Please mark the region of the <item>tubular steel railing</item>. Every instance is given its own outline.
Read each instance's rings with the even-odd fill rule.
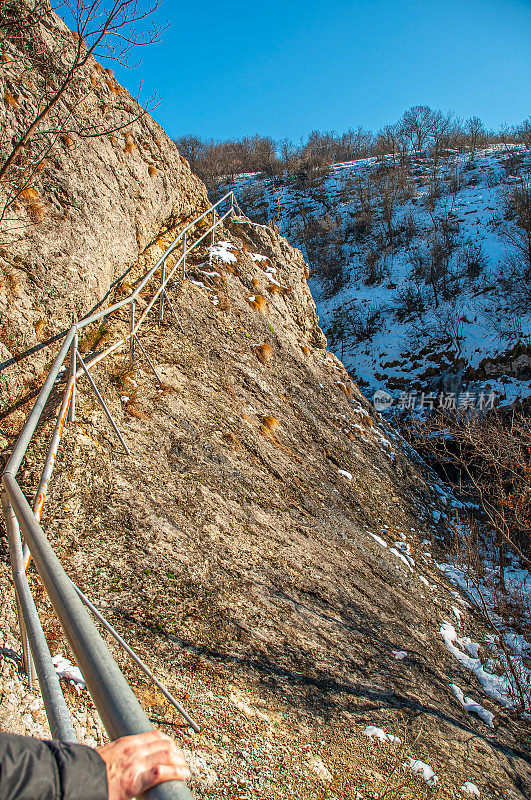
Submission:
[[[137,344],[160,382],[155,368],[138,337],[138,331],[152,309],[156,307],[159,323],[163,320],[166,304],[180,326],[179,319],[167,293],[168,285],[178,271],[181,279],[185,279],[187,255],[211,235],[211,245],[215,243],[216,228],[228,217],[234,218],[238,207],[233,192],[229,192],[183,229],[153,267],[149,269],[129,296],[74,324],[67,333],[2,474],[1,498],[10,550],[25,668],[31,684],[35,671],[39,681],[52,736],[70,742],[76,740],[72,722],[50,654],[27,579],[27,566],[32,558],[57,616],[64,631],[107,732],[112,739],[151,730],[152,726],[88,613],[89,609],[144,672],[173,704],[191,727],[198,731],[199,727],[67,575],[47,539],[40,521],[63,429],[67,421],[75,421],[76,381],[85,375],[126,453],[130,451],[90,373],[92,367],[129,342],[133,361]],[[16,480],[16,476],[55,383],[65,371],[67,375],[63,397],[32,509]],[[78,348],[79,334],[84,328],[115,313],[129,306],[129,332],[87,361],[83,360]],[[165,782],[145,794],[154,800],[189,800],[193,797],[183,782]],[[160,284],[137,319],[136,300],[160,269]],[[191,240],[198,224],[212,214],[212,223],[199,237]],[[167,271],[167,259],[177,250],[181,254],[171,269]],[[229,210],[220,213],[226,204]]]

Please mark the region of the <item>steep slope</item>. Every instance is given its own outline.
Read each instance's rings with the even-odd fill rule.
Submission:
[[[428,153],[410,157],[405,164],[397,164],[392,157],[370,158],[338,165],[321,175],[268,180],[256,175],[242,176],[228,185],[236,191],[246,212],[257,221],[274,220],[283,234],[305,251],[313,268],[311,284],[322,322],[334,352],[341,356],[368,398],[378,389],[390,392],[396,401],[402,393],[472,390],[496,393],[501,402],[529,396],[531,315],[521,302],[526,281],[511,275],[516,253],[513,243],[516,224],[508,213],[507,199],[515,188],[528,186],[531,156],[521,145],[499,145],[472,154],[448,153],[436,162]]]
[[[207,797],[380,796],[394,765],[401,797],[416,797],[424,784],[399,767],[406,754],[396,743],[371,744],[362,731],[371,724],[394,734],[437,774],[440,797],[453,797],[467,779],[480,786],[484,797],[525,797],[529,781],[526,724],[487,698],[473,677],[448,651],[439,629],[449,619],[465,633],[473,621],[432,564],[452,498],[436,501],[428,479],[412,463],[395,433],[380,422],[335,357],[324,351],[301,256],[272,230],[236,222],[225,231],[223,241],[190,264],[190,280],[173,290],[172,299],[185,332],[167,321],[160,331],[154,323],[141,337],[166,385],[162,391],[142,362],[131,372],[126,354],[94,374],[133,452],[132,460],[120,452],[92,395],[81,385],[78,423],[67,430],[44,524],[69,572],[201,720],[205,731],[197,737],[182,734],[195,769],[197,795]],[[495,715],[495,731],[464,710],[449,687],[453,682]],[[169,708],[140,683],[140,693],[156,721],[176,725]],[[47,428],[21,474],[31,494]],[[57,651],[65,652],[57,627],[50,620],[47,632]],[[250,305],[280,283],[261,312]],[[114,321],[109,336],[127,328],[126,317]]]
[[[79,380],[76,423],[66,426],[42,523],[68,572],[204,726],[199,736],[189,733],[162,698],[116,653],[152,719],[174,735],[189,753],[198,798],[299,798],[458,797],[471,780],[486,798],[520,799],[530,795],[529,721],[516,714],[506,679],[489,662],[489,637],[435,565],[457,504],[361,395],[340,361],[325,349],[302,255],[274,230],[237,218],[188,261],[187,279],[168,288],[180,325],[169,314],[159,327],[154,314],[139,335],[162,380],[161,386],[138,350],[134,366],[124,348],[94,368],[94,376],[131,449],[132,459],[123,454],[86,382]],[[65,219],[51,215],[5,252],[8,331],[21,348],[33,344],[43,306],[50,334],[106,294],[105,303],[125,295],[185,223],[205,207],[205,191],[152,120],[144,115],[133,130],[148,150],[152,134],[162,141],[160,184],[147,182],[142,148],[125,153],[104,140],[80,142],[73,155],[60,154],[41,195],[52,207],[55,186],[68,186],[87,213]],[[20,658],[6,548],[0,560],[3,691],[0,724],[8,729],[45,735],[42,705],[16,672]],[[34,494],[62,387],[60,380],[18,477],[29,499]],[[12,367],[3,389],[9,405],[26,392],[49,360],[53,347]],[[67,689],[80,737],[91,744],[104,736],[87,692]],[[34,571],[29,576],[54,656],[68,651]],[[79,346],[87,354],[128,330],[128,315],[120,311],[102,329],[88,330]],[[8,456],[23,414],[5,407],[3,458]],[[64,36],[64,25],[50,20],[42,36]],[[31,260],[31,275],[17,268],[16,256]],[[155,285],[148,286],[139,304],[148,301]]]

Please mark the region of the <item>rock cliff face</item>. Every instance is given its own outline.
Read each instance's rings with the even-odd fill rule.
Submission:
[[[418,798],[433,790],[441,798],[456,798],[467,780],[479,785],[483,798],[521,800],[530,793],[529,723],[487,698],[475,677],[449,649],[439,631],[452,618],[464,645],[473,625],[484,643],[486,635],[433,563],[450,522],[452,498],[445,495],[394,432],[373,412],[336,357],[327,352],[306,280],[308,270],[300,254],[274,230],[238,218],[219,231],[215,245],[196,249],[188,264],[188,279],[170,286],[170,297],[181,324],[167,313],[161,326],[151,317],[139,335],[162,381],[161,386],[139,353],[133,366],[125,349],[95,367],[94,376],[134,455],[122,454],[88,385],[79,380],[77,422],[66,427],[42,523],[67,571],[205,727],[197,737],[182,729],[171,708],[115,653],[152,719],[178,738],[190,757],[197,798]],[[77,204],[99,214],[100,226],[87,217],[48,219],[5,253],[6,275],[17,275],[18,293],[8,287],[10,329],[15,321],[27,346],[35,341],[34,324],[45,297],[64,322],[97,300],[128,267],[127,279],[113,287],[108,302],[135,283],[160,246],[145,247],[152,238],[164,247],[187,215],[201,212],[206,200],[204,190],[154,123],[145,116],[135,129],[143,145],[127,156],[109,144],[105,159],[95,142],[59,156],[53,182],[73,188]],[[31,700],[26,715],[15,718],[15,704],[29,699],[13,666],[3,665],[9,703],[0,707],[1,726],[44,734],[41,703]],[[34,492],[53,421],[52,414],[41,426],[19,475],[28,497]],[[69,696],[81,736],[90,742],[103,736],[87,693]],[[81,342],[87,353],[127,331],[128,318],[121,312],[108,320],[105,331],[88,331]],[[33,573],[31,580],[54,655],[67,647]],[[467,712],[450,689],[451,682],[495,715],[495,729]],[[154,133],[162,142],[159,183],[149,183],[143,172]],[[13,612],[8,603],[0,611],[4,647],[18,650]],[[409,757],[429,764],[439,780],[430,787],[403,765]],[[18,253],[29,259],[40,285],[14,270]],[[5,549],[0,560],[0,581],[5,595],[13,599]],[[371,741],[363,731],[372,724],[396,738]],[[20,381],[43,367],[37,358],[20,372]],[[7,454],[15,432],[4,426]],[[65,300],[56,293],[72,274]],[[148,301],[155,284],[143,294]]]
[[[74,126],[65,123],[65,134],[59,135],[31,182],[31,193],[23,193],[0,228],[0,358],[1,362],[70,326],[72,319],[84,315],[109,289],[112,283],[132,265],[144,263],[157,248],[148,248],[167,226],[174,227],[208,205],[205,189],[164,131],[92,57],[82,71],[82,90],[67,92],[58,105],[57,114],[67,116],[68,107],[82,95],[83,101]],[[32,32],[32,46],[43,52],[41,73],[30,69],[25,39],[4,33],[1,41],[2,59],[0,74],[0,158],[5,158],[13,143],[34,116],[43,72],[68,45],[70,31],[55,14],[49,13]],[[8,402],[35,378],[49,358],[49,351],[16,368],[0,374],[0,402]],[[99,137],[83,136],[83,130],[109,129],[133,119],[125,128]],[[0,199],[2,207],[7,194],[0,187]]]

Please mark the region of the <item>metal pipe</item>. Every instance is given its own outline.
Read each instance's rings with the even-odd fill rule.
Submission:
[[[73,338],[70,350],[70,370],[69,374],[71,380],[73,377],[73,386],[69,409],[68,416],[68,422],[75,422],[76,396],[76,387],[75,383],[76,367],[76,352],[78,345],[78,335],[76,331]]]
[[[132,293],[124,299],[113,304],[108,308],[96,313],[84,319],[77,323],[77,328],[82,328],[123,307],[128,304],[131,300],[137,297],[139,293],[145,286],[164,260],[170,255],[177,246],[182,238],[194,227],[196,223],[212,212],[212,210],[227,200],[232,193],[229,192],[216,203],[196,218],[180,232],[162,255],[159,260],[146,274],[140,283]]]
[[[15,475],[19,468],[34,431],[37,425],[61,367],[67,353],[76,330],[75,325],[69,331],[46,379],[23,429],[16,443],[6,466],[6,471]]]
[[[113,344],[89,360],[85,361],[85,364],[88,370],[104,359],[113,352],[118,349],[127,342],[130,337],[127,335],[126,337],[122,337]],[[77,378],[83,375],[83,370],[80,366],[76,372],[76,378]]]
[[[165,285],[165,281],[166,261],[164,260],[161,267],[161,286],[162,290],[160,296],[159,322],[159,324],[163,322],[164,314]]]
[[[70,378],[64,393],[63,399],[52,436],[46,457],[44,466],[38,488],[37,489],[34,502],[34,511],[36,518],[40,521],[45,501],[47,490],[52,474],[57,452],[60,442],[75,385],[75,373]]]
[[[17,610],[17,618],[19,626],[22,648],[23,664],[24,670],[28,678],[30,691],[32,692],[35,669],[32,659],[26,627],[19,597],[15,587],[15,594]],[[3,491],[1,494],[1,502],[6,524],[6,530],[11,527],[11,534],[14,539],[21,544],[21,540],[19,526],[8,500],[7,496]],[[18,565],[18,550],[12,551],[10,546],[10,560],[12,569],[13,579],[15,582],[15,572]],[[22,563],[24,563],[23,552],[22,553]]]
[[[16,592],[22,611],[25,625],[28,635],[52,736],[66,742],[73,742],[77,741],[69,711],[66,705],[57,674],[53,665],[50,653],[29,587],[25,570],[23,565],[22,550],[18,522],[9,497],[11,491],[6,487],[6,491],[2,491],[2,506],[4,514],[9,545],[11,563]],[[27,512],[38,525],[27,502],[24,497]],[[8,476],[22,494],[12,475]],[[22,527],[26,536],[25,526]]]
[[[130,310],[130,351],[131,365],[135,364],[134,363],[135,352],[134,351],[134,343],[135,321],[135,300],[133,299],[131,303]]]
[[[119,440],[127,454],[131,457],[131,453],[120,432],[105,402],[81,356],[77,350],[76,353],[87,378],[108,419]]]
[[[184,330],[180,320],[168,295],[167,294],[166,299],[167,303],[175,318],[180,328],[182,333],[184,334]]]
[[[115,629],[98,610],[73,581],[71,582],[79,597],[85,605],[115,639],[130,657],[153,682],[161,692],[178,711],[195,732],[200,732],[201,729],[198,723],[191,717],[166,688],[156,677],[146,664],[142,660],[132,649]]]
[[[134,339],[135,339],[143,354],[156,377],[161,387],[163,387],[163,383],[155,368],[153,363],[138,337],[135,335]]]
[[[106,644],[88,614],[32,511],[13,475],[4,472],[2,482],[30,549],[39,574],[65,633],[90,693],[111,739],[154,730],[126,680],[116,664]],[[145,796],[154,800],[192,800],[192,796],[184,782],[170,781],[148,791]]]
[[[32,691],[33,676],[31,674],[30,662],[31,654],[29,650],[29,642],[19,598],[17,592],[15,591],[16,604],[17,608],[17,618],[19,626],[22,649],[23,668],[28,678],[28,680],[30,691]]]
[[[186,226],[173,241],[159,260],[144,276],[136,288],[129,296],[94,314],[80,321],[69,330],[14,448],[7,465],[3,480],[5,485],[11,485],[11,480],[20,493],[19,501],[26,514],[31,511],[15,480],[15,476],[34,432],[69,349],[75,339],[70,355],[69,380],[63,403],[70,394],[70,416],[73,420],[75,413],[75,379],[85,373],[112,426],[121,442],[126,452],[131,454],[88,370],[92,366],[125,344],[128,338],[131,342],[132,358],[134,360],[134,339],[139,328],[159,296],[162,308],[167,301],[183,333],[183,328],[170,300],[166,295],[165,288],[178,268],[182,266],[182,276],[186,278],[186,263],[188,250],[188,233],[192,231],[198,222],[212,212],[214,224],[192,244],[190,251],[197,247],[211,232],[213,244],[215,240],[215,229],[227,217],[234,214],[236,202],[233,191],[228,193]],[[131,305],[132,316],[130,332],[85,364],[78,350],[78,331],[126,306]],[[135,319],[135,300],[159,267],[163,270],[161,285],[137,323]],[[166,274],[166,258],[183,240],[183,252],[168,276]],[[216,209],[229,198],[231,208],[224,214],[217,214]],[[53,465],[55,454],[51,455],[52,441],[43,474]],[[44,536],[37,520],[33,517],[26,520],[26,526],[32,527],[34,523]],[[62,429],[64,419],[60,411],[56,429]],[[154,367],[143,347],[142,349],[147,359],[156,374]],[[40,486],[37,495],[41,494],[42,486]],[[76,366],[78,358],[81,368]]]

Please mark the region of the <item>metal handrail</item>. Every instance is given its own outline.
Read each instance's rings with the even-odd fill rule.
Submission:
[[[75,740],[72,723],[59,684],[27,581],[25,568],[31,555],[106,729],[111,738],[149,731],[152,726],[85,608],[76,588],[63,569],[40,524],[40,518],[62,431],[67,418],[73,421],[75,417],[75,388],[77,378],[86,375],[95,390],[89,369],[129,341],[133,345],[140,327],[159,298],[159,321],[163,321],[165,290],[179,268],[184,279],[186,267],[186,256],[210,234],[214,244],[216,228],[239,207],[232,190],[186,226],[172,242],[154,266],[150,268],[131,294],[107,308],[75,323],[67,333],[34,405],[18,438],[2,475],[2,503],[10,545],[12,567],[17,599],[22,639],[28,637],[53,737],[68,741]],[[33,510],[16,480],[16,476],[49,397],[68,356],[69,374],[63,400],[44,466]],[[130,332],[85,363],[77,350],[79,331],[127,306],[132,310]],[[163,783],[147,792],[146,796],[155,800],[191,800],[192,795],[184,783],[172,781]],[[134,313],[135,300],[160,268],[162,282],[136,322]],[[213,219],[209,229],[188,246],[188,235],[198,223],[210,214]],[[183,253],[170,271],[166,272],[166,261],[182,241]],[[230,209],[223,214],[216,210],[226,201]],[[99,392],[98,397],[114,426],[113,420]],[[24,548],[20,536],[21,531],[24,537]]]

